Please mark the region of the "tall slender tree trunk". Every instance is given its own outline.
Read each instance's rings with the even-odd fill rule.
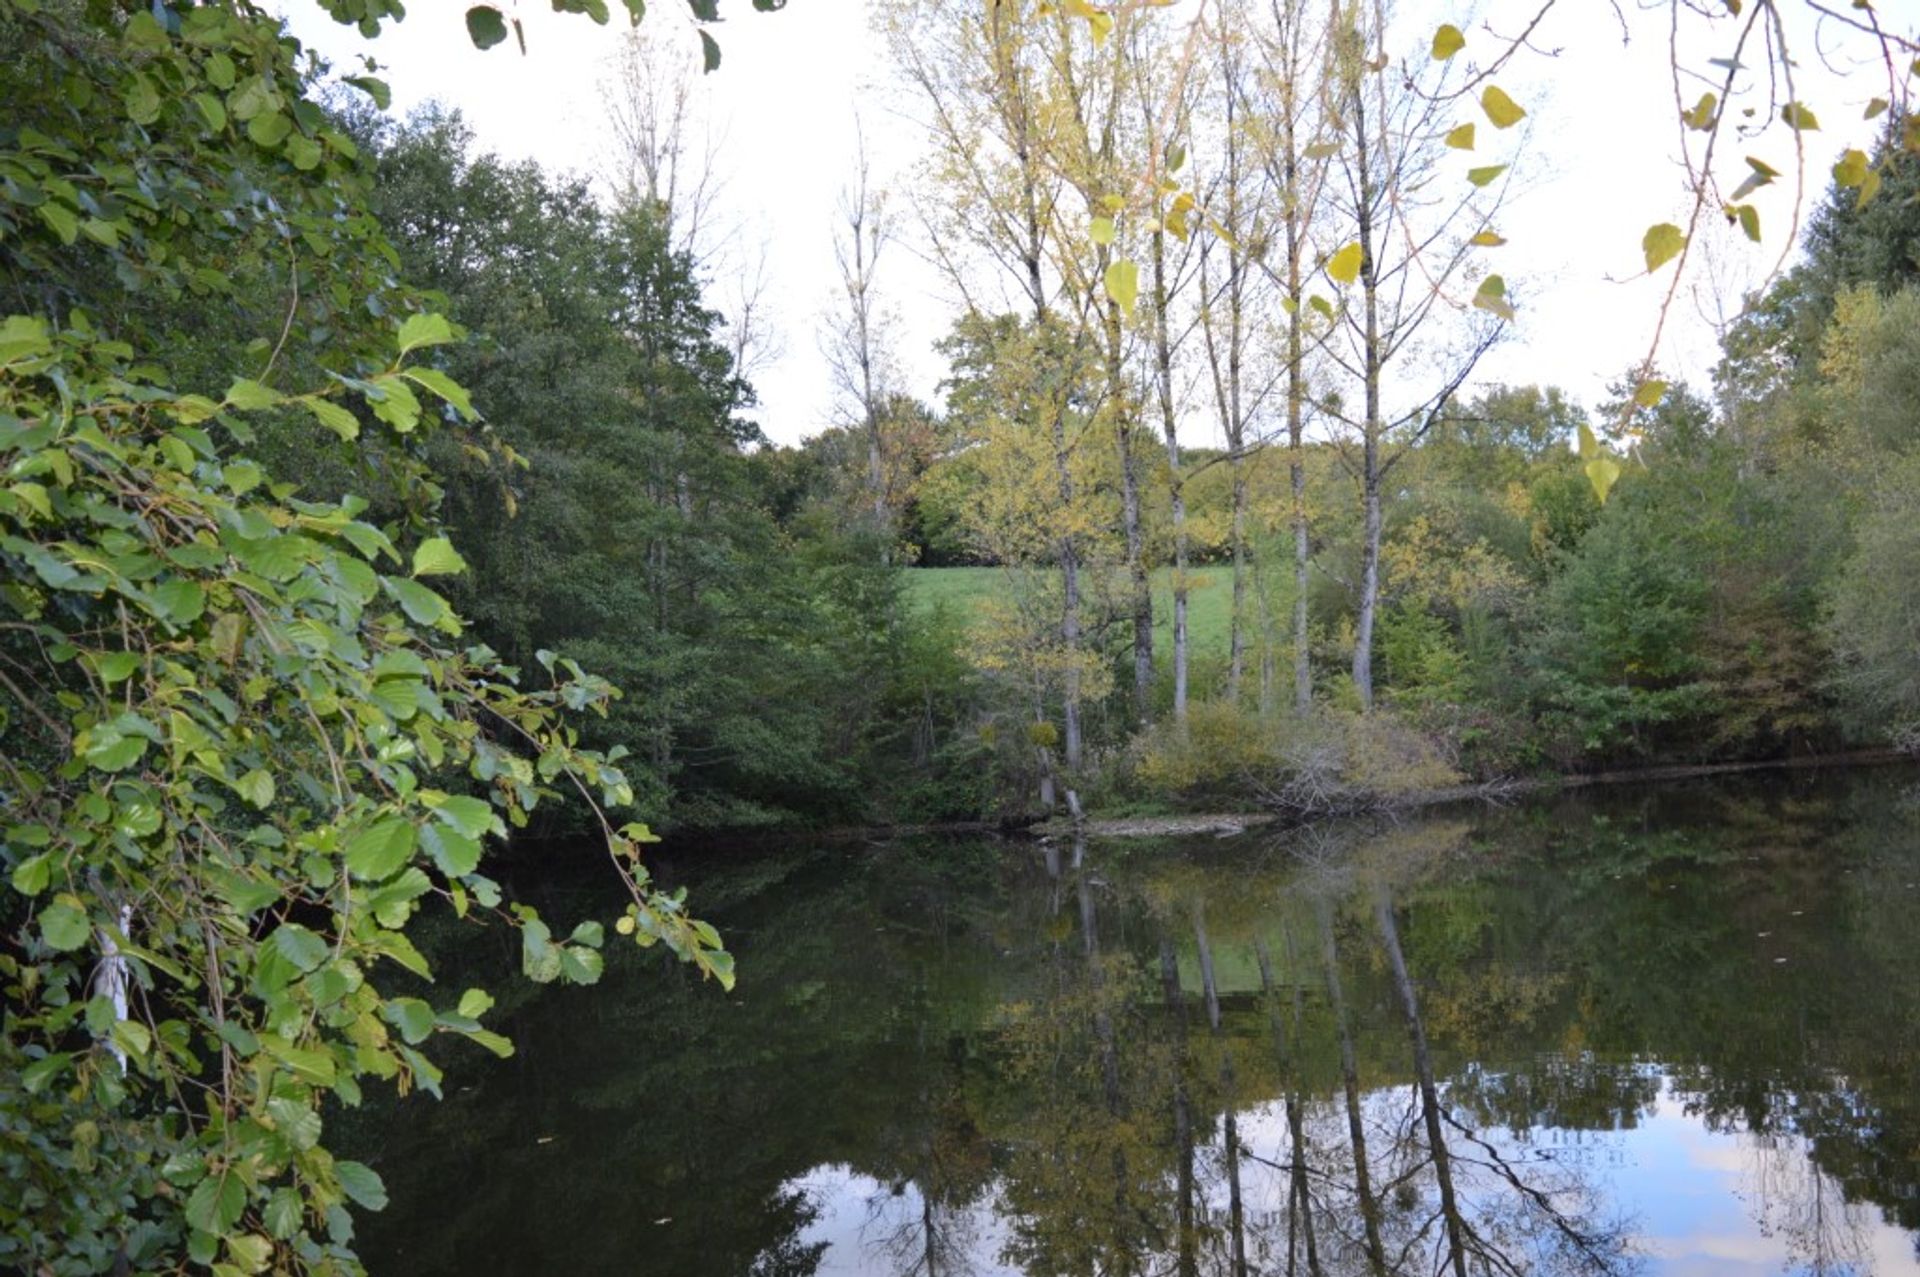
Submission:
[[[1362,1221],[1368,1268],[1374,1277],[1387,1277],[1388,1267],[1382,1236],[1380,1206],[1373,1192],[1355,1050],[1339,972],[1337,948],[1329,906],[1324,900],[1316,902],[1329,998],[1339,1040],[1344,1099],[1354,1163],[1355,1188]]]
[[[1247,512],[1248,490],[1243,451],[1236,449],[1229,463],[1231,471],[1231,519],[1232,589],[1228,687],[1228,700],[1238,704],[1242,694],[1248,645],[1247,599],[1248,595],[1247,577],[1250,570],[1250,549],[1247,538]]]
[[[1360,276],[1364,311],[1363,379],[1364,383],[1363,465],[1362,472],[1364,536],[1361,592],[1351,675],[1363,710],[1371,711],[1374,701],[1372,646],[1378,597],[1381,530],[1381,378],[1384,359],[1378,312],[1378,268],[1374,239],[1374,186],[1364,97],[1356,80],[1351,102],[1355,141],[1355,163],[1359,178],[1356,223],[1361,256]]]
[[[1180,985],[1176,956],[1171,939],[1163,934],[1160,940],[1160,965],[1164,998],[1173,1018],[1174,1134],[1177,1160],[1176,1245],[1178,1277],[1197,1277],[1198,1269],[1195,1205],[1194,1142],[1191,1103],[1186,1084],[1188,1030],[1185,997]]]
[[[1127,402],[1119,304],[1108,300],[1105,311],[1106,373],[1121,475],[1122,520],[1131,609],[1134,676],[1133,703],[1137,726],[1145,727],[1149,721],[1154,647],[1152,604],[1146,565],[1138,459],[1136,454],[1131,405]]]
[[[999,25],[1005,18],[996,10],[988,11],[995,45],[995,71],[1004,100],[1005,118],[1020,176],[1020,242],[1017,247],[1037,335],[1044,337],[1050,317],[1044,275],[1045,229],[1037,175],[1041,160],[1036,152],[1027,87]],[[1082,635],[1078,543],[1070,530],[1061,535],[1058,546],[1063,589],[1060,631],[1062,643],[1070,657],[1063,678],[1062,748],[1068,806],[1078,819],[1077,775],[1082,762],[1081,681],[1077,660]],[[1050,436],[1059,498],[1063,511],[1072,509],[1075,493],[1065,421],[1071,378],[1063,373],[1051,406]]]
[[[1256,935],[1255,942],[1263,993],[1268,1002],[1270,1026],[1283,1079],[1283,1106],[1289,1139],[1288,1246],[1288,1273],[1296,1272],[1297,1237],[1303,1243],[1307,1271],[1311,1277],[1321,1277],[1321,1268],[1311,1204],[1308,1166],[1297,1064],[1279,1009],[1271,957],[1264,937]],[[1293,1012],[1294,1031],[1297,1038],[1302,1012],[1300,992],[1296,985]],[[1289,966],[1293,962],[1289,939]]]
[[[1442,1116],[1429,1048],[1414,991],[1401,948],[1391,899],[1384,885],[1376,898],[1376,914],[1411,1042],[1423,1119],[1438,1186],[1449,1261],[1456,1277],[1467,1277],[1466,1227],[1456,1198],[1451,1159],[1442,1124]]]
[[[1305,294],[1303,260],[1308,209],[1300,191],[1297,76],[1290,75],[1283,86],[1284,180],[1287,293],[1287,381],[1286,402],[1294,588],[1291,626],[1295,711],[1304,717],[1312,711],[1312,677],[1309,640],[1310,543],[1306,501],[1304,422],[1308,385],[1305,368],[1303,335]],[[1290,33],[1287,59],[1291,68],[1298,70],[1298,15]]]
[[[1189,691],[1189,590],[1187,578],[1187,539],[1183,468],[1172,386],[1172,351],[1167,313],[1169,294],[1165,257],[1165,231],[1155,231],[1152,237],[1152,261],[1155,299],[1154,340],[1156,382],[1170,473],[1169,482],[1174,553],[1172,590],[1173,608],[1173,715],[1176,723],[1184,728],[1187,718]]]
[[[1214,961],[1202,911],[1196,906],[1193,912],[1193,924],[1211,1035],[1219,1055],[1219,1077],[1223,1115],[1223,1139],[1228,1188],[1228,1232],[1230,1277],[1247,1277],[1243,1197],[1240,1173],[1240,1144],[1237,1121],[1235,1083],[1231,1053],[1225,1041]]]

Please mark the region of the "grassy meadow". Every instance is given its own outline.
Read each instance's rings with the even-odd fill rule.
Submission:
[[[1212,658],[1224,662],[1229,650],[1232,597],[1232,568],[1223,565],[1189,569],[1189,633],[1196,665]],[[931,608],[945,603],[957,620],[964,620],[971,611],[1007,587],[1007,571],[998,567],[907,568],[906,575],[908,597],[918,606]],[[1164,657],[1172,649],[1172,570],[1163,568],[1152,573],[1152,581],[1157,652]],[[1117,575],[1110,588],[1116,597],[1125,597],[1125,579]]]

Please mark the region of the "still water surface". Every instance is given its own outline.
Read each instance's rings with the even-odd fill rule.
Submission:
[[[1133,1274],[1920,1274],[1920,807],[1912,771],[1879,771],[1616,791],[1279,836],[1041,845],[995,841],[914,841],[709,858],[686,875],[695,901],[739,956],[740,988],[726,997],[648,954],[617,945],[598,989],[534,988],[511,978],[511,936],[490,933],[441,957],[443,985],[460,988],[457,960],[505,994],[496,1016],[520,1047],[505,1063],[474,1052],[451,1061],[448,1099],[353,1115],[354,1140],[388,1180],[393,1204],[362,1231],[375,1274]],[[582,888],[542,900],[557,918],[611,914],[617,905]]]

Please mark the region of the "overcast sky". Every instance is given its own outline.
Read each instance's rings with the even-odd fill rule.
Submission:
[[[1562,0],[1500,82],[1530,113],[1523,127],[1497,134],[1480,121],[1481,150],[1460,166],[1515,159],[1515,189],[1497,222],[1510,244],[1491,253],[1522,305],[1509,338],[1482,363],[1480,380],[1558,384],[1589,406],[1646,348],[1671,269],[1651,281],[1641,274],[1640,236],[1653,222],[1685,220],[1686,190],[1678,163],[1663,2],[1650,11],[1619,0],[1633,35],[1627,44],[1612,6],[1595,0]],[[861,121],[875,177],[884,186],[906,182],[923,143],[905,101],[890,92],[884,43],[871,31],[868,0],[793,0],[778,14],[757,14],[742,0],[722,0],[722,68],[701,80],[702,107],[718,138],[724,214],[739,231],[712,268],[721,273],[767,244],[770,311],[782,352],[756,372],[762,428],[776,441],[792,443],[831,423],[833,398],[816,337],[837,285],[832,247],[838,195],[852,176],[856,117]],[[433,98],[460,109],[485,149],[589,176],[605,172],[610,147],[600,89],[625,16],[607,29],[528,0],[514,10],[526,26],[528,50],[522,57],[511,43],[483,53],[470,47],[456,4],[426,4],[373,42],[334,25],[309,3],[287,7],[297,34],[351,74],[363,52],[379,58],[401,114]],[[1794,184],[1785,180],[1753,196],[1769,240],[1757,249],[1714,217],[1689,291],[1669,321],[1661,363],[1705,390],[1715,348],[1712,324],[1774,263],[1793,212]],[[1843,147],[1867,145],[1873,127],[1860,121],[1869,98],[1886,94],[1885,77],[1838,60],[1851,50],[1810,26],[1794,33],[1800,65],[1795,93],[1817,112],[1823,129],[1806,137],[1809,207]],[[934,272],[915,259],[908,234],[883,260],[879,284],[898,320],[897,343],[909,389],[930,399],[943,369],[931,350],[958,306]],[[1420,13],[1452,16],[1469,34],[1468,53],[1492,43],[1485,30],[1515,33],[1538,4],[1485,4],[1473,24],[1461,21],[1461,6],[1429,0],[1405,19],[1409,37],[1432,26]],[[1729,138],[1727,160],[1738,170],[1749,152],[1791,170],[1792,136],[1777,126],[1752,142]],[[697,42],[681,5],[655,0],[648,18],[656,38]],[[1197,0],[1178,0],[1154,19],[1179,23]],[[1723,50],[1698,48],[1687,54],[1697,64]],[[709,299],[723,302],[727,280],[716,279]],[[1690,104],[1704,85],[1682,86]]]

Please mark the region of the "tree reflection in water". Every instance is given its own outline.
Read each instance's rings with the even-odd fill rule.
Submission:
[[[369,1240],[389,1272],[576,1272],[1204,1277],[1501,1277],[1691,1271],[1917,1273],[1912,1236],[1920,1221],[1920,953],[1911,943],[1920,847],[1896,789],[1855,781],[1794,794],[1706,786],[1677,797],[1624,794],[1384,827],[1346,825],[1257,844],[900,844],[860,855],[757,859],[699,882],[740,941],[743,994],[731,1003],[614,962],[592,999],[542,994],[514,1012],[521,1054],[430,1113],[426,1129],[369,1124],[363,1144],[396,1200]],[[439,1186],[482,1156],[496,1167],[457,1214],[438,1215]]]

